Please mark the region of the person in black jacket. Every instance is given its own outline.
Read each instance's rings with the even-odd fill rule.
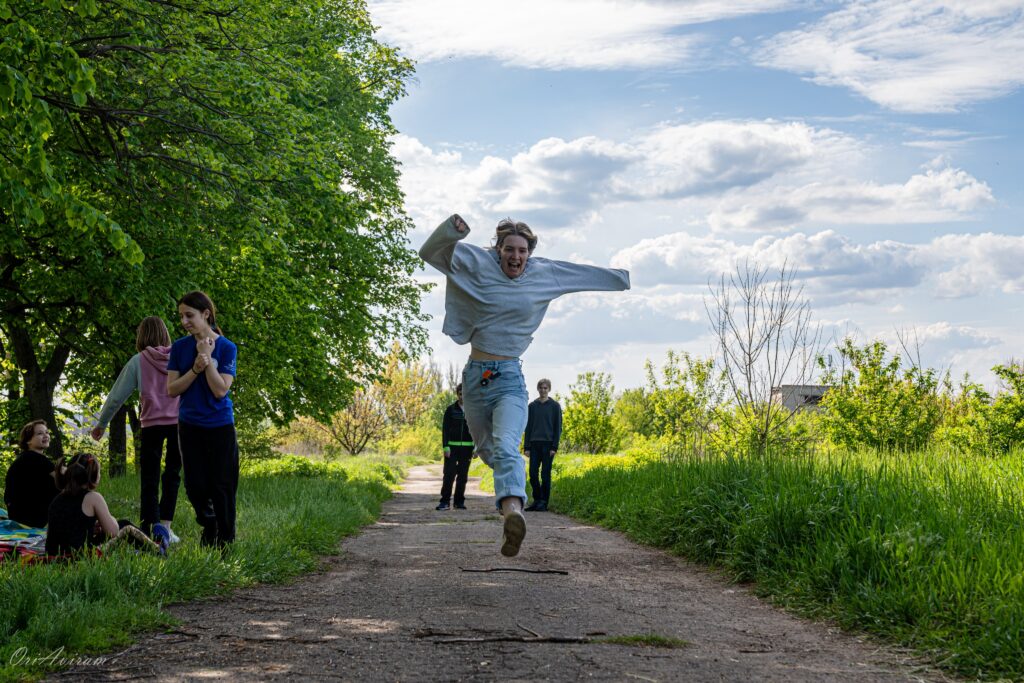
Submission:
[[[525,510],[530,511],[546,511],[550,495],[551,466],[559,445],[562,428],[562,411],[558,402],[548,396],[551,389],[551,382],[547,379],[541,379],[537,385],[539,397],[528,405],[528,419],[524,440],[524,451],[530,462],[530,482],[534,502]]]
[[[470,463],[474,453],[474,446],[464,414],[462,384],[456,386],[457,401],[446,409],[443,419],[442,429],[444,464],[440,503],[435,509],[446,510],[450,508],[453,481],[455,485],[454,504],[455,509],[465,509],[465,491]]]
[[[10,466],[6,474],[4,498],[7,506],[8,518],[25,526],[41,528],[46,526],[49,506],[59,492],[54,477],[54,463],[44,454],[50,443],[50,433],[46,422],[42,420],[33,420],[22,428],[19,439],[21,452]]]

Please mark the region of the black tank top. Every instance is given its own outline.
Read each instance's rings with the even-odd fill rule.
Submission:
[[[49,508],[46,548],[46,553],[51,556],[68,554],[85,547],[96,522],[96,516],[86,516],[82,511],[82,503],[89,490],[84,490],[75,495],[60,494],[52,502]]]

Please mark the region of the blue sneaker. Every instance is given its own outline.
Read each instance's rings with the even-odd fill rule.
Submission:
[[[157,523],[153,525],[152,533],[153,531],[153,540],[159,547],[159,554],[162,556],[166,556],[168,546],[170,543],[170,532],[168,528],[162,524]]]

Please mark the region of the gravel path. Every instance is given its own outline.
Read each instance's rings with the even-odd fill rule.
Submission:
[[[341,555],[327,559],[323,570],[286,586],[266,586],[238,592],[233,597],[175,606],[170,611],[183,622],[177,631],[146,637],[103,667],[66,672],[56,677],[107,680],[142,678],[161,681],[206,679],[416,681],[631,681],[893,681],[944,680],[910,656],[783,613],[714,573],[626,540],[623,536],[552,513],[528,513],[528,533],[520,556],[510,559],[499,556],[500,525],[490,497],[480,492],[472,480],[466,511],[435,512],[440,467],[414,468],[402,491],[386,504],[380,521],[343,542]],[[682,647],[668,648],[604,643],[604,637],[649,635],[686,641]]]

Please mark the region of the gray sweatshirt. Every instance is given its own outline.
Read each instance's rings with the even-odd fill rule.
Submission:
[[[565,294],[582,291],[622,291],[630,288],[629,273],[624,270],[577,264],[530,256],[523,273],[516,279],[510,278],[501,270],[498,251],[460,242],[470,232],[459,233],[450,217],[436,229],[419,250],[421,258],[447,276],[445,308],[446,314],[442,331],[459,344],[471,343],[473,348],[495,355],[518,357],[529,347],[551,301]]]

